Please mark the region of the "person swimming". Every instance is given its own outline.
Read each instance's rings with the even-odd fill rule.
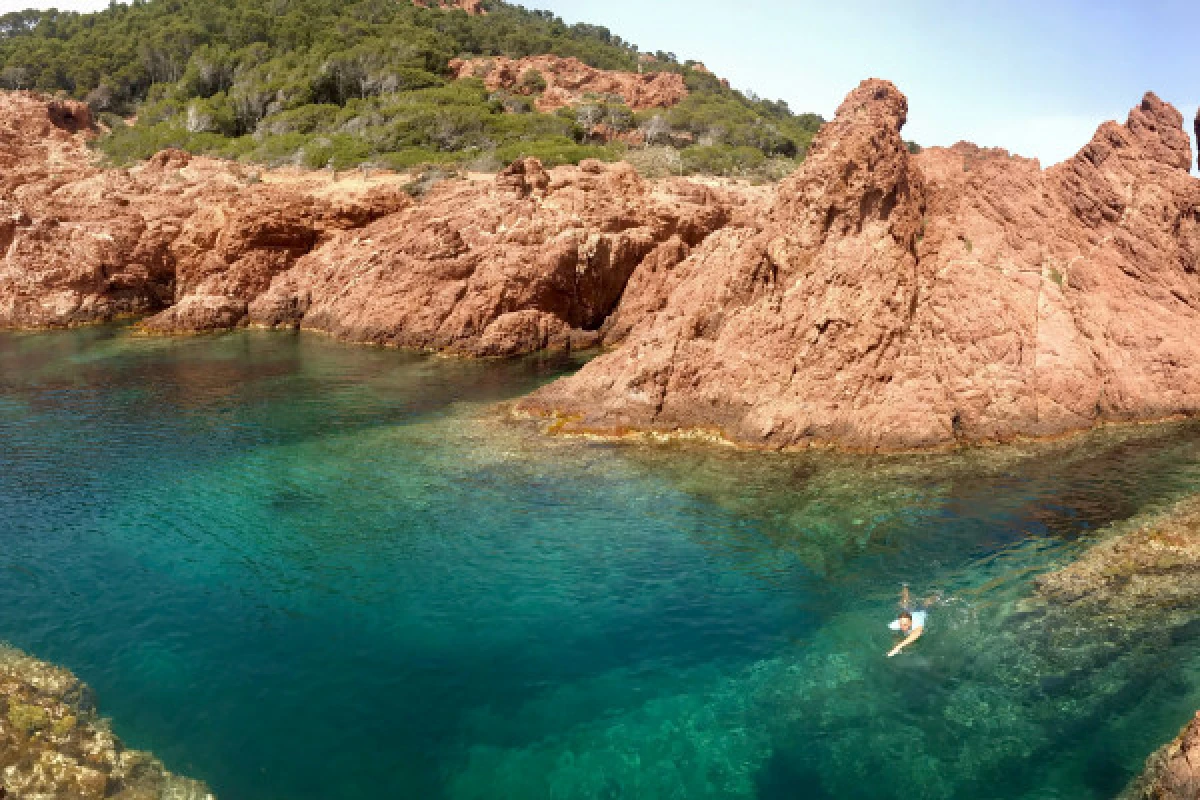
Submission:
[[[900,605],[902,609],[896,620],[889,624],[889,628],[902,634],[906,637],[897,644],[886,654],[890,658],[897,655],[923,635],[927,616],[927,610],[912,611],[911,601],[907,584],[902,587]]]

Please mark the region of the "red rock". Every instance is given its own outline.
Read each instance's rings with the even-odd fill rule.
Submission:
[[[485,15],[488,13],[484,6],[483,0],[412,0],[414,5],[424,8],[456,9],[464,11],[470,15]]]
[[[495,356],[600,342],[614,349],[520,404],[524,411],[565,417],[565,431],[706,431],[746,445],[775,448],[818,444],[867,449],[929,447],[1066,433],[1110,421],[1153,419],[1196,412],[1200,397],[1200,182],[1189,175],[1190,147],[1178,111],[1149,94],[1122,125],[1108,122],[1076,157],[1044,172],[1036,162],[965,144],[909,155],[899,133],[908,113],[904,97],[886,81],[867,81],[853,92],[818,137],[804,166],[776,189],[715,189],[690,180],[643,181],[629,166],[594,162],[546,171],[536,160],[520,160],[494,178],[443,181],[417,202],[407,196],[400,175],[337,183],[323,173],[267,173],[255,181],[239,166],[169,151],[132,170],[99,170],[84,145],[89,132],[31,94],[0,93],[0,326],[40,327],[95,322],[123,314],[151,315],[144,327],[161,331],[210,330],[248,324],[313,328],[354,340]]]
[[[646,143],[646,133],[640,129],[629,130],[625,131],[619,130],[605,123],[599,123],[591,128],[588,135],[591,141],[601,143],[611,143],[617,141],[623,142],[633,147],[643,147]]]
[[[1197,713],[1176,739],[1155,753],[1147,760],[1145,772],[1120,796],[1120,800],[1194,800],[1200,796],[1200,713]]]
[[[87,108],[46,101],[31,94],[4,93],[0,95],[0,162],[9,166],[0,174],[0,243],[6,256],[0,264],[0,327],[50,327],[97,322],[128,314],[145,315],[170,306],[170,310],[145,323],[149,329],[176,331],[230,327],[244,317],[248,300],[266,288],[272,278],[334,231],[361,226],[412,203],[399,189],[364,188],[331,196],[304,182],[247,184],[234,166],[174,150],[164,151],[133,170],[98,170],[85,146]]]
[[[90,131],[94,128],[94,124],[89,106],[85,103],[69,100],[57,100],[47,103],[47,114],[52,124],[73,134],[82,131]]]
[[[144,330],[165,333],[221,330],[242,325],[297,326],[328,331],[343,338],[490,356],[590,345],[620,299],[630,276],[647,257],[659,262],[680,257],[730,219],[732,203],[720,192],[673,183],[647,184],[627,165],[610,166],[594,161],[548,172],[535,158],[517,161],[494,178],[442,181],[417,203],[405,191],[403,175],[335,182],[325,173],[284,172],[250,176],[240,166],[165,150],[132,170],[100,170],[90,162],[84,136],[53,126],[46,103],[31,95],[0,94],[0,158],[14,165],[0,185],[0,239],[8,256],[0,265],[0,327],[55,327],[140,315]]]
[[[517,90],[522,76],[531,71],[540,72],[547,86],[535,104],[539,111],[548,112],[584,101],[588,95],[613,95],[621,97],[630,109],[638,111],[654,108],[668,108],[676,105],[689,95],[683,76],[672,72],[638,73],[603,70],[591,67],[576,59],[547,55],[514,59],[503,57],[480,59],[454,59],[448,65],[457,78],[480,77],[489,90]]]
[[[624,335],[623,346],[521,402],[525,412],[562,416],[565,430],[607,433],[708,431],[747,445],[777,448],[818,444],[867,449],[917,448],[1065,433],[1113,420],[1147,419],[1194,413],[1200,405],[1200,182],[1188,175],[1189,151],[1180,113],[1150,94],[1123,125],[1108,122],[1075,158],[1045,172],[1034,162],[966,145],[909,155],[899,134],[907,112],[904,97],[885,81],[867,81],[853,92],[817,138],[803,167],[781,185],[771,214],[720,230],[672,269],[634,275],[617,311],[609,342]]]
[[[630,275],[646,258],[662,258],[658,248],[686,234],[695,244],[727,221],[730,210],[711,193],[681,194],[668,185],[648,186],[628,165],[605,165],[594,161],[546,172],[534,158],[515,163],[490,182],[455,180],[439,183],[421,203],[356,231],[335,236],[328,244],[302,258],[249,305],[249,321],[256,325],[313,327],[350,340],[445,350],[474,355],[495,356],[591,344],[620,298]]]

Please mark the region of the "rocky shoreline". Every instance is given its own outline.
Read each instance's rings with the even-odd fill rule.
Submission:
[[[375,176],[263,171],[168,150],[130,170],[101,168],[86,146],[96,130],[86,106],[22,93],[0,95],[0,328],[54,328],[139,316],[147,333],[192,333],[248,326],[318,330],[352,341],[486,358],[603,346],[605,354],[516,404],[516,413],[549,419],[552,432],[612,437],[695,438],[765,449],[824,446],[863,451],[932,449],[1066,435],[1107,424],[1187,417],[1200,412],[1200,182],[1190,174],[1192,153],[1179,111],[1148,93],[1122,124],[1107,122],[1074,158],[1045,170],[1035,161],[965,144],[912,154],[899,135],[908,115],[907,99],[887,81],[868,80],[851,92],[798,171],[775,188],[677,179],[646,181],[630,165],[593,162],[547,170],[535,159],[519,160],[497,175]],[[61,791],[87,797],[204,797],[204,787],[173,777],[148,755],[125,751],[96,718],[83,686],[70,674],[7,651],[0,660],[7,787],[26,798]],[[1137,620],[1165,631],[1186,627],[1200,608],[1200,504],[1197,499],[1096,546],[1072,566],[1039,579],[1035,605],[1057,620],[1075,612]],[[1197,778],[1188,757],[1200,732],[1196,721],[1154,758],[1130,797],[1194,797]]]
[[[1123,630],[1154,629],[1167,636],[1187,631],[1200,608],[1200,496],[1193,496],[1162,512],[1131,520],[1113,535],[1097,543],[1064,569],[1039,577],[1034,603],[1053,610],[1055,614],[1083,615],[1095,625],[1116,626]],[[1194,800],[1200,792],[1200,712],[1174,740],[1148,758],[1145,770],[1121,796],[1121,800]]]
[[[104,719],[97,716],[93,691],[68,670],[38,660],[8,646],[0,645],[0,785],[13,800],[50,800],[54,798],[142,800],[212,800],[214,794],[202,783],[171,773],[149,753],[125,748]]]
[[[1156,752],[1147,761],[1145,771],[1117,800],[1189,800],[1200,796],[1200,711],[1175,739]]]
[[[818,136],[803,166],[779,186],[770,210],[747,225],[728,225],[707,238],[691,256],[667,272],[636,271],[615,313],[620,346],[520,403],[521,410],[557,419],[559,430],[596,433],[711,431],[739,444],[777,449],[818,445],[857,450],[910,450],[1056,436],[1103,424],[1195,414],[1200,396],[1194,333],[1200,333],[1200,181],[1190,175],[1191,146],[1179,112],[1149,93],[1124,124],[1106,123],[1078,156],[1044,171],[1037,162],[965,144],[910,153],[899,134],[907,118],[907,100],[890,83],[872,79],[854,91]]]
[[[963,143],[913,154],[901,138],[908,101],[890,82],[869,79],[856,88],[818,136],[802,168],[776,187],[697,179],[645,180],[629,164],[544,168],[534,159],[519,160],[497,175],[338,175],[330,172],[264,171],[167,150],[132,170],[101,168],[86,146],[96,131],[86,106],[24,93],[0,92],[0,328],[60,327],[141,315],[145,332],[190,333],[248,326],[317,330],[347,340],[487,358],[600,346],[607,351],[580,370],[518,403],[519,413],[548,418],[554,431],[604,436],[696,436],[764,450],[824,446],[866,451],[934,449],[1064,435],[1107,424],[1186,417],[1200,412],[1200,184],[1190,173],[1191,148],[1179,111],[1148,93],[1123,124],[1105,123],[1076,157],[1045,170],[1035,161]]]

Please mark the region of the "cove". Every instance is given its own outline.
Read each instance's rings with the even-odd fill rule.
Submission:
[[[315,336],[252,332],[186,339],[147,338],[110,326],[59,333],[0,333],[0,639],[70,668],[97,690],[102,710],[129,745],[152,750],[173,770],[205,780],[224,798],[749,797],[1107,798],[1113,796],[1200,705],[1200,631],[1126,630],[1118,620],[1077,620],[1048,629],[1024,610],[1034,575],[1068,562],[1108,526],[1170,504],[1200,486],[1200,426],[1188,423],[1104,431],[1066,442],[923,456],[777,455],[686,445],[643,447],[547,437],[506,415],[503,404],[580,365],[568,359],[473,362],[344,345]],[[905,580],[921,595],[939,594],[926,637],[901,658],[885,659],[896,595]]]

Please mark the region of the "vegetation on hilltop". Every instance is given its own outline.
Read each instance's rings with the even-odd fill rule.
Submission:
[[[340,168],[366,163],[400,168],[433,162],[498,166],[521,156],[537,156],[548,164],[573,163],[587,157],[614,159],[626,156],[626,145],[592,141],[597,121],[620,133],[639,129],[668,171],[727,174],[784,173],[802,157],[822,120],[814,114],[794,114],[783,101],[768,101],[730,89],[713,76],[665,52],[647,60],[634,46],[599,25],[568,25],[551,13],[492,1],[487,16],[421,8],[403,0],[133,0],[93,14],[28,10],[0,16],[0,87],[65,93],[88,102],[113,131],[97,144],[115,162],[132,162],[167,146],[249,161]],[[489,91],[479,79],[452,80],[447,64],[454,57],[525,56],[542,54],[574,57],[595,68],[629,71],[666,70],[682,73],[691,95],[672,109],[633,113],[618,96],[595,96],[553,114],[537,113],[531,98],[546,88],[542,75],[528,75],[517,93]],[[120,119],[136,114],[134,125]]]

